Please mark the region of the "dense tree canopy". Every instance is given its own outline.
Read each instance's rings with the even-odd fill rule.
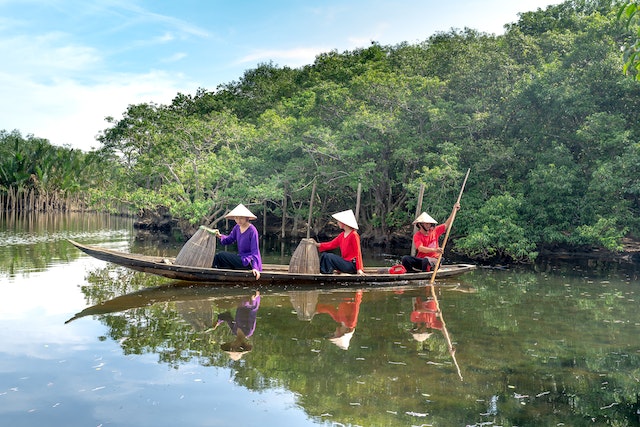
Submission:
[[[442,222],[454,203],[467,167],[471,172],[453,232],[451,245],[459,252],[474,257],[531,261],[540,249],[559,247],[602,247],[617,251],[624,236],[640,236],[640,82],[625,77],[620,47],[630,40],[627,26],[619,18],[620,2],[604,0],[570,0],[543,10],[525,13],[499,37],[468,29],[437,33],[420,43],[385,46],[375,43],[365,48],[319,55],[313,64],[297,69],[264,63],[236,80],[212,90],[200,89],[193,95],[178,94],[170,105],[139,104],[130,106],[119,121],[112,120],[101,136],[102,149],[94,154],[109,162],[109,186],[93,185],[105,200],[125,200],[138,209],[167,208],[175,216],[195,224],[216,222],[226,210],[241,202],[261,213],[276,230],[285,217],[287,230],[303,228],[313,183],[317,184],[313,228],[315,234],[324,228],[332,212],[356,207],[357,190],[361,186],[360,229],[364,242],[385,244],[410,235],[421,185],[426,189],[422,208]],[[626,9],[630,21],[636,18],[636,9]],[[3,134],[3,147],[7,147],[8,135]]]
[[[637,0],[625,0],[620,2],[621,3],[618,10],[618,19],[623,22],[627,28],[634,31],[636,36],[635,40],[632,40],[625,44],[624,51],[624,56],[625,62],[622,70],[627,74],[634,76],[636,80],[640,80],[640,2]]]

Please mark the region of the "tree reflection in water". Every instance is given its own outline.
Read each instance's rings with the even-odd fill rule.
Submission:
[[[626,296],[605,291],[597,297],[583,290],[578,279],[570,286],[546,286],[536,273],[479,272],[465,276],[465,284],[442,282],[438,286],[371,289],[321,289],[305,290],[261,289],[261,298],[254,335],[239,338],[254,350],[233,361],[220,346],[238,339],[228,327],[215,327],[217,313],[232,312],[256,291],[251,283],[244,287],[187,286],[117,269],[94,272],[83,290],[90,306],[71,319],[92,315],[109,327],[108,337],[119,342],[125,354],[156,353],[162,362],[179,369],[184,362],[196,360],[201,365],[230,369],[237,384],[255,391],[281,387],[297,395],[299,404],[311,418],[355,425],[470,425],[489,422],[498,425],[535,425],[539,420],[546,424],[591,425],[614,420],[621,426],[637,422],[635,392],[640,372],[637,349],[631,348],[633,327],[619,321],[633,318],[630,304],[619,304]],[[354,332],[341,346],[327,339]],[[595,329],[596,321],[607,327]]]

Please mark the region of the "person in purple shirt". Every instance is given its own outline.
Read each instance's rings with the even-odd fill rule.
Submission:
[[[238,254],[234,254],[229,252],[220,252],[215,255],[212,267],[226,269],[246,269],[251,270],[257,281],[260,277],[260,273],[262,270],[262,264],[261,255],[259,249],[259,238],[257,228],[248,221],[258,219],[243,204],[239,204],[224,217],[233,219],[236,223],[229,235],[220,234],[216,229],[215,235],[220,238],[221,245],[229,245],[237,242]]]

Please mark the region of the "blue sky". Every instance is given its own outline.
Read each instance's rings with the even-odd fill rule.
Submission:
[[[553,0],[336,0],[321,1],[281,0],[0,0],[0,130],[19,130],[23,136],[32,135],[48,139],[52,143],[87,150],[100,146],[94,137],[108,126],[104,119],[108,116],[119,118],[129,105],[148,102],[168,105],[177,93],[192,94],[199,88],[214,90],[218,85],[238,80],[245,71],[267,61],[279,66],[298,67],[312,63],[319,53],[335,50],[341,52],[367,46],[373,41],[386,45],[422,42],[437,32],[468,28],[500,35],[505,24],[516,22],[520,13],[561,3]]]

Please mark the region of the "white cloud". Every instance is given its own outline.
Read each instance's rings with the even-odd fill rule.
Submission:
[[[183,52],[178,52],[164,59],[163,62],[167,63],[176,62],[177,62],[187,57],[188,55],[187,53]]]
[[[163,72],[151,72],[143,75],[112,75],[105,77],[103,81],[85,85],[71,79],[57,79],[50,84],[42,84],[26,79],[15,79],[9,84],[4,80],[1,85],[4,93],[0,94],[3,99],[15,99],[22,97],[21,102],[0,107],[3,122],[0,127],[10,131],[17,128],[24,136],[30,134],[47,139],[54,145],[67,145],[85,150],[100,146],[95,138],[99,131],[109,126],[104,120],[108,115],[118,119],[130,104],[135,104],[151,102],[162,104],[169,104],[177,93],[186,91],[181,85],[181,77],[171,76]],[[189,90],[194,90],[198,87],[194,83]]]
[[[31,135],[48,139],[53,145],[67,145],[85,150],[100,146],[94,137],[109,125],[103,120],[108,116],[119,118],[129,105],[148,102],[167,104],[180,92],[195,90],[199,85],[185,82],[183,74],[171,74],[160,71],[149,71],[141,74],[109,72],[103,68],[104,62],[101,52],[93,48],[73,43],[67,35],[61,32],[52,32],[32,37],[23,35],[5,39],[0,42],[0,57],[4,58],[0,76],[0,130],[19,130],[23,136]],[[182,59],[185,54],[176,54],[170,60],[175,61]]]
[[[101,63],[101,59],[97,51],[93,48],[72,43],[64,33],[58,32],[51,32],[46,34],[39,35],[34,37],[22,35],[3,39],[0,43],[0,54],[3,59],[2,71],[12,73],[21,77],[26,75],[33,76],[40,79],[49,78],[60,73],[69,74],[74,74],[78,71],[96,67]]]
[[[272,61],[277,64],[283,65],[284,64],[294,67],[300,66],[314,62],[316,56],[321,53],[330,51],[332,48],[322,47],[298,48],[280,50],[266,50],[256,51],[241,58],[236,62],[239,64],[244,64],[260,62],[268,62]]]

